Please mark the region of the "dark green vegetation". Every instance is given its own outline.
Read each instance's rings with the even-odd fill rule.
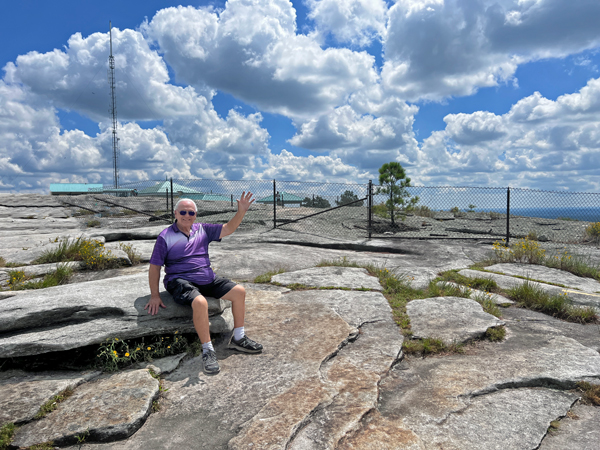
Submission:
[[[46,275],[40,280],[32,280],[21,270],[14,270],[8,271],[9,277],[8,285],[11,290],[23,290],[40,289],[59,285],[67,283],[73,272],[71,268],[59,265],[56,270]]]
[[[410,210],[418,203],[419,197],[412,197],[406,188],[410,186],[411,179],[407,177],[403,168],[399,163],[396,162],[384,163],[379,170],[379,183],[381,187],[377,189],[376,194],[382,194],[389,195],[389,199],[385,203],[391,218],[391,223],[393,228],[395,221],[395,214],[396,208]]]

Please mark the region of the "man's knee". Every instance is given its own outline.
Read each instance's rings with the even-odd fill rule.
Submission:
[[[203,310],[207,310],[208,308],[208,304],[206,298],[201,295],[198,295],[198,296],[194,298],[191,305],[194,310],[198,309]]]

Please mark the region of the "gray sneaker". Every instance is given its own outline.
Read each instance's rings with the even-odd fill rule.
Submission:
[[[205,374],[211,375],[218,374],[220,371],[219,365],[217,360],[216,353],[211,350],[206,351],[208,352],[203,353],[202,357],[203,365],[203,370]]]
[[[262,345],[254,341],[246,336],[242,337],[239,341],[234,340],[233,334],[228,345],[228,349],[235,349],[247,353],[261,353],[263,349]]]

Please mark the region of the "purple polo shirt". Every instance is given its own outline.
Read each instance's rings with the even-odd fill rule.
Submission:
[[[162,231],[157,238],[149,264],[160,266],[165,266],[165,276],[163,281],[166,288],[168,282],[173,279],[180,278],[202,285],[211,283],[216,276],[210,266],[208,251],[208,244],[213,241],[220,241],[219,237],[223,226],[222,224],[213,224],[193,223],[189,238],[179,230],[176,222],[174,224]]]

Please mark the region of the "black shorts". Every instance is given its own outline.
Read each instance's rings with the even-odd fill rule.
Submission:
[[[205,285],[199,285],[181,278],[177,278],[172,280],[167,283],[167,290],[172,296],[175,302],[182,305],[191,305],[193,299],[200,295],[207,297],[221,298],[237,285],[230,280],[222,277],[216,276],[212,283]]]

